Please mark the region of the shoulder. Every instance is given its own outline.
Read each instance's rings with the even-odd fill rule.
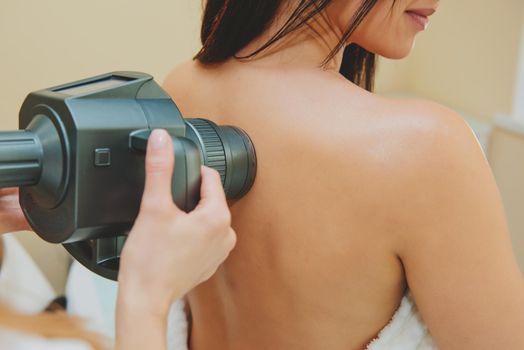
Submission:
[[[239,64],[234,66],[206,67],[194,61],[188,61],[173,68],[164,80],[163,87],[172,97],[186,109],[195,109],[200,105],[221,105],[220,111],[241,116],[252,123],[259,119],[267,123],[274,122],[280,124],[282,129],[293,128],[296,134],[301,132],[321,138],[327,138],[351,150],[369,150],[370,161],[384,162],[384,166],[394,166],[400,163],[416,167],[427,161],[428,152],[443,154],[455,147],[464,147],[475,153],[480,150],[474,134],[462,117],[450,109],[429,100],[405,99],[400,100],[385,98],[364,90],[349,82],[340,75],[319,71],[283,71],[246,67]]]
[[[437,160],[448,161],[459,154],[458,150],[478,155],[481,150],[472,131],[464,120],[454,111],[431,101],[411,99],[396,100],[382,97],[364,90],[349,82],[339,75],[321,71],[282,71],[241,65],[213,67],[205,67],[192,60],[173,68],[164,81],[164,89],[171,95],[182,111],[194,115],[205,107],[226,115],[236,115],[235,121],[250,129],[250,125],[271,125],[274,133],[281,131],[303,143],[305,139],[348,160],[358,160],[360,165],[394,175],[391,180],[404,181],[420,168],[437,167]]]
[[[428,100],[404,99],[400,100],[390,100],[386,103],[391,109],[385,109],[386,115],[382,120],[384,124],[383,127],[388,127],[391,131],[393,145],[392,149],[395,153],[395,163],[401,162],[405,167],[412,171],[419,169],[427,169],[436,170],[435,167],[441,166],[442,162],[446,163],[466,157],[470,161],[481,162],[485,160],[479,143],[472,129],[460,114],[447,107]]]
[[[393,99],[366,92],[350,93],[355,87],[340,86],[332,87],[332,94],[339,96],[321,107],[330,113],[324,116],[327,123],[331,123],[330,116],[339,123],[330,125],[334,134],[340,133],[345,136],[341,141],[348,150],[347,154],[364,157],[368,166],[389,177],[388,183],[396,189],[411,182],[417,175],[419,181],[423,181],[426,175],[428,180],[436,173],[443,180],[449,179],[454,173],[442,173],[442,166],[450,165],[455,161],[462,168],[468,165],[484,167],[487,163],[481,147],[472,129],[460,114],[445,106],[429,100],[417,99]]]
[[[497,205],[497,190],[488,164],[478,140],[470,127],[458,113],[432,101],[411,99],[395,100],[378,97],[368,97],[367,102],[359,107],[362,111],[357,117],[350,112],[356,108],[353,104],[343,102],[341,108],[348,111],[341,118],[340,127],[332,125],[333,135],[341,134],[339,138],[331,138],[331,142],[339,140],[338,145],[332,148],[340,160],[340,180],[349,188],[366,188],[360,201],[368,202],[376,217],[381,217],[388,233],[394,235],[395,245],[399,249],[403,242],[412,238],[411,233],[421,234],[419,228],[429,223],[454,205],[458,206],[457,195],[468,201],[474,200],[472,188],[485,188],[483,200],[491,201],[493,208]],[[474,208],[466,206],[461,214],[469,215],[467,211]]]
[[[377,124],[375,134],[375,142],[371,142],[374,151],[370,160],[375,166],[379,166],[384,175],[390,179],[387,183],[391,192],[391,201],[404,200],[409,193],[411,206],[407,203],[395,207],[405,212],[394,212],[401,217],[413,218],[416,210],[425,210],[424,205],[434,205],[443,198],[435,195],[456,191],[458,186],[463,186],[473,176],[477,176],[477,185],[484,186],[488,182],[492,185],[491,172],[485,156],[473,131],[461,115],[449,108],[431,101],[413,99],[391,100],[386,99],[381,102],[379,116],[374,118]]]
[[[180,101],[184,101],[191,98],[194,93],[194,89],[189,87],[190,81],[196,82],[196,76],[195,78],[196,70],[193,61],[187,61],[172,68],[165,77],[162,83],[162,87],[174,100],[178,105]]]
[[[473,131],[466,121],[456,112],[446,107],[431,101],[410,99],[396,101],[400,106],[397,112],[402,114],[396,116],[399,120],[398,125],[391,125],[391,129],[398,129],[392,132],[394,142],[391,155],[393,163],[389,165],[395,168],[396,180],[398,185],[409,185],[417,190],[423,190],[425,186],[431,186],[424,191],[440,191],[446,188],[448,189],[474,175],[482,175],[482,179],[489,180],[490,170],[486,158],[478,141]]]
[[[194,61],[185,61],[175,66],[168,72],[163,81],[163,86],[167,89],[172,87],[176,87],[180,82],[185,80],[190,75],[194,74]]]
[[[398,122],[391,122],[388,127],[390,132],[386,137],[387,141],[379,141],[385,145],[386,159],[382,160],[375,168],[381,181],[378,194],[383,201],[381,209],[394,225],[390,231],[394,233],[396,241],[395,246],[399,256],[413,256],[413,251],[435,254],[452,242],[456,244],[474,240],[479,244],[505,236],[507,233],[505,217],[499,191],[487,159],[473,131],[460,114],[446,107],[430,101],[418,100],[398,100],[399,110],[390,116],[398,118]]]
[[[460,160],[464,164],[465,157],[469,162],[484,163],[485,159],[481,148],[473,131],[461,115],[449,108],[429,100],[415,99],[390,99],[374,95],[367,98],[367,102],[357,108],[365,109],[355,121],[350,117],[344,127],[350,135],[355,131],[358,142],[364,142],[370,152],[365,153],[370,162],[374,162],[392,175],[395,175],[394,179],[400,182],[407,180],[411,180],[413,175],[434,174],[442,164]],[[348,103],[344,103],[346,111],[353,107]]]

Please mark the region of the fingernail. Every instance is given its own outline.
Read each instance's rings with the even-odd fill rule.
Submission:
[[[151,141],[151,145],[152,149],[160,149],[165,145],[167,138],[168,135],[166,131],[162,129],[154,129],[151,134],[149,140],[150,143]]]

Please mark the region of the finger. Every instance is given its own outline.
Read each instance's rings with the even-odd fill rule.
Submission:
[[[20,207],[18,193],[18,188],[14,189],[7,189],[2,192],[4,193],[0,193],[0,205],[2,208],[11,209],[19,209]]]
[[[145,180],[144,191],[142,199],[142,209],[144,207],[153,209],[170,208],[174,207],[171,191],[172,191],[172,178],[175,161],[174,156],[174,152],[171,137],[164,129],[154,129],[148,140],[145,164]]]
[[[0,191],[0,195],[5,195],[18,194],[19,190],[18,187],[12,187],[8,188],[1,188]]]
[[[201,198],[195,210],[200,211],[208,209],[216,210],[223,209],[227,210],[227,203],[225,194],[219,173],[215,170],[211,168],[205,166],[201,166],[201,173],[202,177],[201,188]]]
[[[236,233],[233,228],[229,228],[228,233],[224,241],[226,250],[226,257],[223,259],[225,260],[229,254],[231,250],[235,247],[237,241],[237,237]]]

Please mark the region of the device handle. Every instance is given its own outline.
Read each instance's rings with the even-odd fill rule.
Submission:
[[[172,194],[173,200],[178,207],[186,212],[193,210],[200,200],[201,170],[202,161],[200,152],[196,144],[192,141],[184,137],[179,137],[171,135],[174,151],[175,159],[175,163],[172,180]],[[147,142],[152,131],[148,129],[133,132],[130,136],[130,147],[135,150],[145,153],[147,146]]]
[[[33,132],[24,130],[19,130],[15,131],[6,131],[0,132],[0,187],[10,187],[31,185],[35,185],[39,181],[42,170],[42,163],[43,151],[37,137]]]
[[[173,200],[178,207],[186,212],[193,210],[200,200],[201,174],[200,168],[202,161],[199,149],[194,142],[184,137],[178,137],[171,135],[175,158],[175,163],[172,180],[172,194]],[[126,235],[111,237],[105,237],[64,244],[69,253],[92,271],[107,278],[117,281],[121,251],[126,239]],[[144,154],[151,131],[150,129],[132,132],[129,137],[129,148]]]

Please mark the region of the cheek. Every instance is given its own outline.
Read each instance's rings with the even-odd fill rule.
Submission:
[[[398,59],[406,57],[412,49],[417,31],[411,22],[410,24],[410,19],[404,12],[404,7],[397,3],[390,12],[390,5],[384,6],[379,5],[374,8],[362,22],[352,36],[349,41],[357,44],[369,51],[390,59]]]
[[[326,9],[327,14],[330,19],[332,23],[338,30],[341,33],[345,32],[349,25],[352,17],[360,6],[361,5],[360,1],[334,0]]]

